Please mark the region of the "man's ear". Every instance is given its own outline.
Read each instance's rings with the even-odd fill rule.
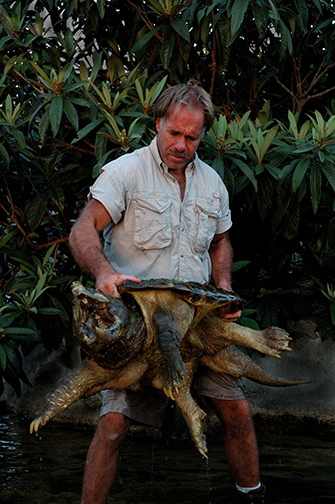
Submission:
[[[158,117],[156,119],[156,131],[159,132],[160,130],[161,123],[161,119],[162,118]]]

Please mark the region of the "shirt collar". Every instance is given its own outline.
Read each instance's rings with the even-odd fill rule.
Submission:
[[[168,168],[166,164],[162,161],[157,145],[157,137],[155,137],[152,141],[149,147],[150,147],[151,154],[152,154],[156,164],[164,173],[168,173]],[[193,159],[193,160],[190,161],[186,167],[185,171],[189,171],[194,172],[196,168],[197,160],[198,162],[198,156],[196,152]]]

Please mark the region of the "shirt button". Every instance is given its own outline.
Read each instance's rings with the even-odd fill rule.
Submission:
[[[180,257],[183,258],[184,256],[182,253]]]

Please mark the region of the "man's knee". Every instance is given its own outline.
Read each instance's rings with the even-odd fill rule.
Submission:
[[[129,431],[131,423],[131,420],[127,417],[120,413],[111,412],[104,415],[100,418],[98,423],[96,435],[102,440],[107,443],[116,444],[118,445],[122,443]]]
[[[211,399],[211,400],[216,412],[222,423],[227,424],[234,424],[238,423],[240,424],[246,422],[248,423],[252,421],[250,405],[247,399],[226,400],[222,399],[215,399]]]

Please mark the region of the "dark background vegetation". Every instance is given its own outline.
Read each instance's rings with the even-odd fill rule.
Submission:
[[[0,394],[4,378],[20,392],[20,380],[26,380],[22,367],[22,358],[41,340],[51,351],[64,343],[70,350],[73,345],[71,322],[71,281],[80,277],[85,283],[91,280],[80,271],[72,259],[67,242],[70,229],[86,199],[88,188],[104,163],[149,143],[154,135],[153,107],[158,94],[168,86],[190,80],[201,85],[211,94],[216,110],[216,122],[202,142],[199,153],[221,175],[229,190],[234,223],[231,236],[235,252],[234,289],[247,300],[242,322],[253,326],[284,325],[288,319],[314,315],[318,318],[323,338],[334,337],[335,307],[335,230],[334,207],[335,183],[335,41],[334,2],[319,0],[121,0],[47,0],[27,1],[0,0],[0,299]]]

